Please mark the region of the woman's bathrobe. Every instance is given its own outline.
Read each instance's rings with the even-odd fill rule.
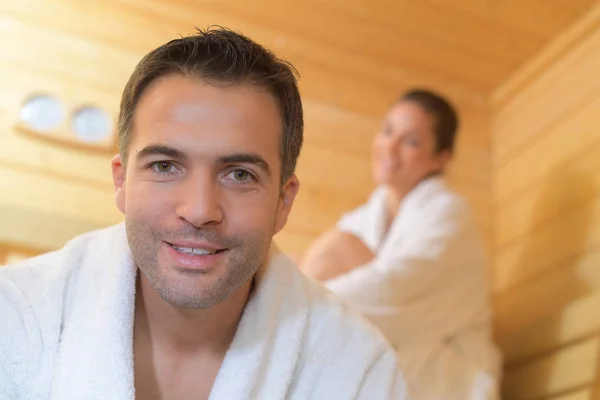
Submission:
[[[491,317],[485,252],[466,202],[447,187],[443,177],[438,176],[425,179],[404,199],[386,234],[386,191],[382,188],[375,189],[367,203],[344,215],[338,223],[338,230],[351,233],[360,238],[376,255],[373,261],[326,282],[328,288],[358,310],[380,328],[395,348],[410,391],[415,400],[462,400],[497,399],[500,364],[500,356],[491,338]]]

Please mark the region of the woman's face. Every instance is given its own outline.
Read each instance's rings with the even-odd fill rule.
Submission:
[[[434,131],[435,118],[416,103],[411,101],[400,101],[390,109],[383,122],[382,126],[373,143],[373,175],[377,184],[390,186],[402,193],[406,193],[411,190],[423,179],[432,172],[441,171],[450,158],[449,151],[438,152]]]

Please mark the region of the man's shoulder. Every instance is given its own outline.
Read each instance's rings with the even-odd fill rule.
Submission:
[[[54,302],[58,308],[62,293],[68,280],[78,268],[81,260],[89,243],[101,230],[82,234],[72,239],[61,248],[6,266],[0,266],[0,308],[8,314],[9,309],[20,314],[29,309],[37,315],[43,310],[47,310]]]
[[[313,389],[314,393],[325,394],[323,398],[350,398],[365,399],[375,398],[404,399],[406,390],[404,381],[394,350],[382,333],[356,311],[319,283],[308,278],[306,284],[311,301],[311,308],[305,342],[301,356],[301,366],[298,370],[298,379],[311,382],[309,386]],[[338,382],[345,382],[341,387]]]
[[[338,349],[360,342],[363,347],[374,354],[383,352],[392,348],[381,332],[364,317],[321,283],[301,272],[295,264],[282,252],[278,248],[274,248],[271,258],[271,268],[269,268],[270,284],[276,287],[285,282],[286,288],[283,297],[290,299],[307,312],[307,327],[304,339],[308,346],[307,350],[317,350],[323,347],[329,349],[332,354]]]
[[[324,347],[333,352],[337,349],[340,353],[348,352],[356,357],[361,357],[367,360],[374,360],[387,351],[391,351],[391,346],[387,340],[380,331],[365,318],[330,291],[319,283],[307,278],[307,285],[311,300],[311,308],[308,338],[313,350],[319,350],[319,348]]]
[[[46,283],[54,277],[62,272],[68,259],[73,255],[73,249],[82,247],[90,238],[90,234],[85,234],[75,238],[67,243],[62,248],[44,253],[6,266],[0,266],[0,282],[10,281],[19,288],[22,292],[28,292],[37,286],[42,283]]]
[[[0,267],[0,313],[2,320],[0,327],[0,372],[0,387],[7,384],[9,393],[16,393],[24,387],[27,378],[35,375],[35,369],[44,353],[44,347],[53,342],[55,338],[46,335],[50,330],[46,328],[50,323],[59,324],[52,318],[61,307],[60,300],[56,299],[59,287],[56,283],[59,271],[56,267],[60,256],[60,252],[51,252],[8,266]]]
[[[43,282],[64,271],[64,269],[72,265],[77,265],[79,260],[82,258],[88,245],[93,239],[105,235],[109,235],[116,230],[119,226],[113,226],[83,233],[71,239],[61,248],[51,251],[5,266],[0,266],[0,281],[11,280],[18,286],[24,290],[32,284]]]
[[[0,267],[0,315],[2,319],[0,327],[0,398],[3,393],[16,393],[32,385],[31,378],[44,370],[43,365],[53,357],[53,350],[58,346],[66,295],[70,282],[80,269],[81,263],[90,242],[98,232],[94,231],[77,236],[59,249],[6,266]]]
[[[21,294],[24,298],[28,298],[44,292],[43,287],[54,280],[60,272],[61,261],[63,257],[62,250],[58,250],[39,255],[4,267],[0,267],[0,303],[12,292]]]

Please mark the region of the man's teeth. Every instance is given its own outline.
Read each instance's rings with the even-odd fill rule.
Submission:
[[[185,254],[202,255],[207,255],[214,254],[218,251],[214,250],[205,249],[197,248],[193,248],[183,247],[173,246],[173,248],[177,251]]]

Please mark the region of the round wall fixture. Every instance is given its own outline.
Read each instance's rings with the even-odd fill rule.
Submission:
[[[32,130],[46,133],[55,130],[64,121],[65,113],[62,103],[55,97],[48,95],[36,95],[27,99],[20,109],[20,118],[27,127]]]
[[[104,141],[111,135],[112,127],[112,122],[110,116],[103,110],[96,107],[89,106],[78,109],[74,114],[71,121],[73,133],[81,141],[88,143],[96,143]]]

